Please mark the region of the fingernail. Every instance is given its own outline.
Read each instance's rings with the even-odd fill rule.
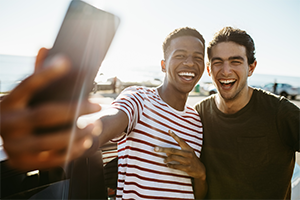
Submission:
[[[154,147],[154,151],[159,152],[160,150],[160,148],[158,147]]]
[[[84,149],[88,149],[92,146],[93,142],[92,137],[88,136],[90,137],[87,137],[83,143],[83,147]]]

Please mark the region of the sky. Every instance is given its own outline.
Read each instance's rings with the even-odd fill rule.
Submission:
[[[134,69],[146,69],[155,68],[160,69],[160,62],[163,57],[162,44],[166,36],[176,28],[188,26],[197,29],[204,37],[207,45],[217,31],[226,26],[230,26],[246,30],[254,40],[256,48],[256,56],[258,63],[255,73],[276,75],[295,76],[300,77],[300,66],[297,60],[300,54],[300,22],[300,0],[294,0],[85,0],[96,7],[112,13],[120,17],[121,22],[112,44],[100,70],[106,73],[117,73],[130,76]],[[70,0],[0,0],[0,54],[34,56],[41,47],[51,48],[62,21]]]

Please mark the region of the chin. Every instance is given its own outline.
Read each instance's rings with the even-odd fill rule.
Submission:
[[[188,94],[194,89],[192,88],[182,88],[179,90],[181,93],[185,93]]]
[[[226,93],[222,92],[224,93],[219,93],[222,99],[227,100],[228,101],[233,100],[237,97],[239,93]]]

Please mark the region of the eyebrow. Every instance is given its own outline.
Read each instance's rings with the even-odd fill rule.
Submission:
[[[244,62],[244,58],[240,56],[232,56],[227,59],[229,60],[243,60]],[[216,60],[221,60],[222,61],[224,60],[220,57],[213,57],[211,60],[212,62]]]
[[[244,58],[240,56],[232,56],[231,58],[230,56],[228,60],[243,60],[244,62]]]
[[[182,49],[178,49],[177,51],[176,49],[174,53],[179,53],[177,52],[181,53],[180,52],[186,53],[187,51]],[[204,55],[204,53],[202,52],[197,52],[199,51],[193,53]]]

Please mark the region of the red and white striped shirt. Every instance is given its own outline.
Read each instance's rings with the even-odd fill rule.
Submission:
[[[200,157],[203,136],[202,129],[202,124],[199,116],[192,107],[186,105],[184,111],[178,111],[172,108],[161,99],[156,88],[135,87],[131,87],[124,90],[112,104],[112,107],[120,109],[126,113],[129,119],[127,133],[123,138],[118,141],[118,176],[117,199],[194,199],[191,177],[186,173],[179,170],[168,168],[164,162],[164,158],[165,154],[160,152],[154,152],[154,146],[181,148],[178,144],[167,132],[171,130],[188,143],[194,150],[197,156]]]

